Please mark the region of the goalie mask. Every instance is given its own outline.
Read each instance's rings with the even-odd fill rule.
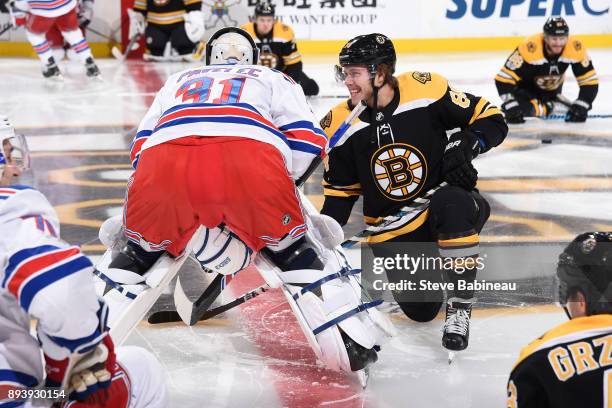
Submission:
[[[232,27],[226,27],[218,31],[211,36],[206,46],[206,65],[230,64],[249,65],[255,65],[258,61],[258,49],[254,41],[248,33],[240,28]]]
[[[30,159],[28,147],[24,136],[15,134],[14,129],[6,116],[0,116],[0,184],[6,184],[12,177],[17,176],[23,171],[29,169],[30,165]],[[4,174],[7,169],[13,171],[13,175],[8,175]]]

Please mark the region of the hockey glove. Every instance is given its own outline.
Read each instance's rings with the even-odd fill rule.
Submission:
[[[478,137],[471,131],[464,130],[453,134],[450,138],[445,150],[442,162],[442,174],[444,179],[451,185],[458,186],[470,191],[475,188],[478,177],[478,173],[470,161],[480,153],[480,143]]]
[[[507,123],[512,124],[520,124],[525,122],[523,112],[518,102],[514,99],[507,99],[502,105],[502,109],[506,119]]]
[[[98,345],[92,350],[81,355],[78,350],[72,355],[62,360],[56,360],[44,354],[46,375],[45,387],[61,387],[63,383],[69,391],[69,398],[80,401],[86,398],[98,390],[110,386],[111,382],[116,366],[116,356],[114,350],[114,345],[109,335],[106,335]]]
[[[204,21],[204,17],[202,11],[191,11],[185,15],[185,31],[187,36],[192,43],[197,43],[202,40],[202,38],[205,32]]]
[[[87,27],[90,23],[93,17],[93,0],[84,0],[79,8],[78,15],[78,22],[80,27],[83,28]]]
[[[568,111],[565,120],[567,122],[585,122],[587,118],[588,111],[592,106],[588,103],[579,99],[574,101]]]
[[[128,35],[129,39],[131,39],[137,36],[144,34],[146,25],[145,18],[143,14],[132,9],[128,9],[127,11],[129,19],[129,31]]]

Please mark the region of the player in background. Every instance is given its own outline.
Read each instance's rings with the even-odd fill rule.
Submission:
[[[60,61],[67,57],[72,60],[78,60],[77,55],[71,49],[69,44],[65,42],[61,32],[57,26],[52,26],[45,36],[51,49],[56,62]],[[85,38],[85,30],[93,18],[94,6],[94,0],[78,0],[77,13],[79,27]]]
[[[495,83],[499,94],[503,102],[502,109],[508,122],[513,124],[524,123],[524,117],[545,117],[551,113],[556,103],[568,106],[569,110],[565,118],[566,122],[586,122],[588,113],[597,94],[599,81],[591,60],[583,43],[569,34],[569,28],[563,17],[550,17],[544,25],[543,32],[527,38],[515,49],[496,76]],[[580,88],[578,97],[573,103],[562,95],[565,73],[570,65]]]
[[[349,130],[347,141],[330,152],[323,182],[325,199],[321,213],[331,216],[342,225],[346,224],[358,196],[363,196],[363,213],[365,222],[371,225],[380,222],[383,217],[397,213],[400,208],[423,196],[431,189],[446,181],[448,185],[437,190],[430,198],[429,205],[416,216],[406,216],[368,239],[368,243],[432,243],[429,256],[451,258],[457,265],[479,255],[479,233],[488,217],[490,208],[487,202],[476,190],[477,172],[471,162],[474,158],[500,144],[507,134],[507,128],[500,110],[483,98],[453,89],[441,75],[427,72],[407,72],[395,77],[396,54],[391,40],[382,34],[369,34],[353,38],[341,50],[336,74],[350,92],[350,99],[337,105],[321,121],[321,125],[330,137],[358,102],[364,99],[368,106]],[[448,350],[461,350],[467,348],[473,293],[470,289],[461,290],[448,293],[444,331],[442,343]],[[406,316],[420,322],[430,321],[436,316],[442,304],[443,293],[433,293],[410,296],[406,293],[393,291],[393,295]],[[418,257],[424,246],[420,246],[417,254],[413,246],[407,244],[392,248],[388,245],[373,245],[374,256],[396,258],[406,253]],[[472,283],[476,276],[476,266],[469,260],[466,269],[455,268],[446,271],[446,279],[456,284],[459,279]],[[409,272],[388,268],[387,275],[392,283],[411,278]],[[431,271],[422,271],[422,279],[432,279]],[[446,131],[451,129],[460,129],[449,137]]]
[[[48,78],[54,78],[61,79],[61,73],[53,55],[50,44],[45,36],[54,26],[60,31],[63,37],[85,66],[87,76],[93,78],[100,77],[100,71],[94,61],[90,48],[79,27],[79,19],[77,13],[77,0],[44,1],[28,0],[15,0],[11,5],[14,26],[20,26],[25,25],[26,35],[37,54],[43,66],[43,77]]]
[[[524,348],[513,368],[507,386],[507,408],[526,408],[609,407],[612,403],[612,233],[602,232],[587,232],[579,235],[568,245],[560,256],[557,268],[557,277],[560,302],[570,320],[550,330]]]
[[[291,78],[273,69],[256,65],[258,50],[250,35],[242,29],[230,27],[219,30],[208,40],[205,66],[182,71],[169,77],[140,124],[130,152],[135,171],[129,182],[124,211],[125,234],[129,242],[110,263],[105,280],[111,279],[124,289],[137,294],[136,284],[145,285],[145,274],[165,252],[174,257],[180,256],[200,224],[208,228],[202,248],[194,252],[202,264],[206,258],[207,242],[214,244],[221,236],[228,243],[222,248],[233,248],[232,241],[247,249],[239,257],[242,269],[249,264],[251,252],[263,251],[275,265],[277,277],[291,294],[288,298],[302,328],[318,356],[333,370],[360,371],[377,360],[377,347],[385,334],[385,324],[375,319],[385,319],[373,308],[374,304],[361,302],[361,292],[352,275],[358,271],[346,267],[346,259],[333,250],[342,237],[330,244],[323,238],[324,228],[314,231],[307,226],[315,219],[340,232],[340,227],[330,218],[310,213],[296,190],[295,182],[306,170],[313,159],[322,153],[327,140],[319,127],[300,87]],[[222,223],[232,232],[224,235],[217,226]],[[233,258],[235,254],[222,253],[217,259]]]
[[[96,297],[92,277],[92,264],[80,251],[78,247],[69,245],[59,238],[60,226],[57,214],[44,196],[33,188],[18,184],[19,177],[29,164],[29,156],[24,137],[15,134],[7,118],[0,116],[0,399],[0,408],[28,406],[26,400],[14,398],[14,391],[34,388],[38,386],[59,387],[63,384],[74,391],[58,406],[98,408],[107,407],[168,407],[162,368],[152,355],[144,349],[133,347],[118,347],[116,357],[114,346],[105,326],[107,307]],[[37,339],[30,334],[30,319],[37,319]]]
[[[138,35],[145,34],[145,52],[143,56],[144,60],[165,61],[174,57],[164,55],[167,43],[178,53],[178,58],[190,61],[196,44],[201,40],[204,34],[204,18],[201,10],[202,6],[201,0],[170,0],[166,1],[148,0],[136,0],[133,9],[127,10],[130,19],[129,34],[130,39]]]
[[[245,30],[252,36],[260,51],[260,57],[259,64],[279,70],[290,76],[296,82],[302,86],[305,95],[310,96],[317,95],[319,92],[318,84],[304,73],[303,69],[302,56],[298,51],[293,30],[290,27],[275,19],[275,5],[267,0],[262,0],[255,5],[254,17],[254,21],[242,25],[241,28]]]

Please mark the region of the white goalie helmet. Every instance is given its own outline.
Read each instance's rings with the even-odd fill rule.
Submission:
[[[249,65],[253,65],[257,64],[259,51],[254,41],[248,32],[236,27],[227,27],[219,30],[212,35],[208,41],[206,47],[206,65],[230,64]]]
[[[0,184],[4,184],[4,175],[5,167],[10,166],[14,166],[19,170],[18,173],[29,169],[30,165],[30,157],[28,147],[24,136],[15,133],[14,128],[7,117],[3,115],[0,115]]]

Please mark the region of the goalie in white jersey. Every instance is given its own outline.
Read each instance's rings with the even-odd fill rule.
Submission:
[[[164,407],[167,400],[161,367],[152,355],[143,349],[134,347],[118,348],[116,357],[113,344],[107,333],[106,323],[107,307],[95,294],[91,271],[93,265],[80,251],[78,247],[69,245],[59,238],[59,218],[44,196],[33,188],[16,184],[21,172],[29,166],[29,157],[24,137],[15,134],[6,117],[0,117],[0,408],[29,406],[18,392],[39,386],[58,387],[56,397],[67,398],[58,406],[85,407]],[[30,319],[37,319],[37,339],[30,334]]]
[[[132,163],[136,171],[129,182],[124,212],[125,234],[129,242],[112,261],[107,278],[121,284],[145,283],[144,275],[165,251],[175,258],[181,254],[200,225],[209,228],[196,255],[203,267],[231,275],[249,264],[251,252],[263,251],[271,264],[263,277],[274,286],[282,286],[301,326],[317,355],[331,368],[352,371],[362,370],[377,359],[378,345],[392,330],[386,320],[373,308],[377,302],[362,303],[360,288],[354,276],[358,272],[349,266],[340,250],[334,249],[343,238],[340,226],[331,218],[319,215],[308,201],[301,198],[293,181],[302,176],[314,158],[323,154],[327,140],[307,102],[300,86],[280,71],[257,65],[258,51],[251,37],[243,30],[231,27],[219,30],[209,40],[206,51],[207,66],[173,74],[159,92],[140,125],[131,150]],[[216,227],[221,224],[232,232],[228,235]]]

